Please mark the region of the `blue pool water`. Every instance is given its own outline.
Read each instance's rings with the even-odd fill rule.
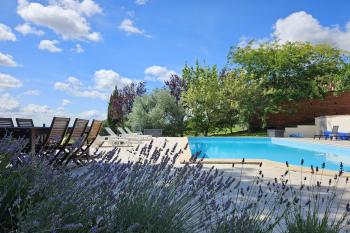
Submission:
[[[350,171],[350,148],[328,145],[313,144],[313,143],[298,142],[286,139],[270,138],[229,137],[222,138],[216,137],[189,137],[189,143],[192,155],[200,151],[201,153],[200,157],[220,159],[221,158],[229,158],[266,159],[284,163],[287,161],[291,164],[296,165],[300,165],[300,161],[304,158],[304,166],[319,166],[319,168],[324,161],[326,164],[326,169],[334,170],[338,170],[340,162],[343,162],[345,171]]]

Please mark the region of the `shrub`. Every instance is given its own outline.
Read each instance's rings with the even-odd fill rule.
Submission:
[[[127,124],[131,126],[134,129],[148,129],[146,128],[155,129],[162,129],[164,135],[169,135],[173,136],[181,134],[183,131],[183,123],[184,119],[185,111],[182,105],[176,101],[175,97],[171,95],[169,91],[164,89],[157,89],[150,93],[142,96],[136,97],[132,110],[128,116],[128,120]]]

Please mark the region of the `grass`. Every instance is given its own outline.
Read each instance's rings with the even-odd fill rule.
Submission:
[[[237,125],[232,128],[232,130],[231,130],[228,128],[220,129],[210,132],[209,132],[208,136],[215,137],[222,137],[241,136],[260,137],[265,137],[267,136],[267,132],[266,130],[262,130],[251,132],[250,132],[246,129],[242,127]],[[184,136],[197,136],[195,133],[195,132],[190,131],[186,131]],[[198,135],[198,136],[202,136],[203,135]]]

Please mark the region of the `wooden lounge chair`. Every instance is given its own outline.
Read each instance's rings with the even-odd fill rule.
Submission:
[[[326,140],[328,137],[332,140],[332,138],[338,135],[338,132],[339,126],[333,126],[332,131],[330,135],[324,134],[325,133],[318,135],[314,135],[314,140],[317,136],[320,140],[323,136]]]
[[[34,124],[32,119],[16,118],[16,122],[18,127],[23,128],[23,127],[26,128],[34,127]]]
[[[44,152],[44,154],[48,153],[49,152],[53,152],[58,149],[60,145],[61,145],[65,135],[70,119],[71,118],[54,117],[50,127],[50,130],[44,142],[40,147],[40,152]]]
[[[73,124],[73,126],[68,136],[64,139],[62,144],[59,146],[59,150],[58,152],[50,162],[50,164],[57,162],[62,163],[72,151],[75,148],[70,148],[68,147],[80,140],[84,140],[84,136],[89,120],[82,119],[76,118]],[[56,161],[59,156],[60,158],[60,162]]]
[[[0,128],[13,128],[14,126],[12,119],[13,118],[0,118]]]
[[[81,142],[79,147],[69,154],[68,158],[66,160],[65,165],[66,165],[71,161],[72,161],[79,165],[84,164],[84,160],[90,160],[89,151],[90,148],[96,139],[102,127],[102,121],[94,120],[93,120],[87,135],[82,142]]]

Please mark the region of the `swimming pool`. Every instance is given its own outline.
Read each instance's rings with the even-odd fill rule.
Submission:
[[[192,155],[196,155],[196,152],[201,152],[200,157],[215,159],[226,159],[230,158],[235,159],[243,158],[250,159],[265,159],[284,163],[287,161],[291,164],[296,165],[300,165],[301,160],[304,159],[304,166],[319,166],[319,168],[324,161],[326,164],[326,169],[334,170],[338,170],[340,162],[343,162],[345,171],[350,171],[350,148],[328,145],[310,143],[278,138],[236,137],[189,137],[189,143]]]

